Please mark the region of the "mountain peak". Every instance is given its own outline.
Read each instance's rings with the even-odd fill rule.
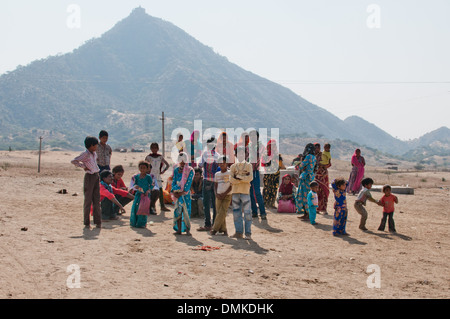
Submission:
[[[144,8],[140,6],[134,9],[133,10],[130,15],[130,16],[135,15],[133,16],[138,16],[147,15],[145,8]]]

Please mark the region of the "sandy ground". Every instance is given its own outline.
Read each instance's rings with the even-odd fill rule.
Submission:
[[[37,174],[38,152],[23,151],[19,152],[0,152],[0,295],[2,299],[49,298],[61,299],[84,298],[139,298],[164,299],[183,298],[292,299],[315,298],[450,298],[449,209],[450,172],[412,172],[400,171],[393,173],[374,167],[368,167],[366,176],[372,176],[377,184],[408,185],[415,188],[415,195],[400,195],[395,215],[397,234],[377,230],[382,213],[379,206],[368,202],[368,232],[358,230],[359,216],[353,208],[354,196],[348,196],[349,212],[347,227],[350,237],[332,237],[332,215],[318,215],[315,227],[291,214],[279,214],[269,209],[267,222],[255,218],[252,226],[253,242],[195,231],[197,227],[203,225],[203,219],[192,219],[192,236],[174,236],[172,226],[172,211],[150,216],[147,229],[134,229],[129,226],[129,212],[132,204],[126,206],[127,213],[118,221],[104,222],[102,229],[84,230],[82,222],[82,184],[84,172],[71,165],[70,161],[78,152],[46,152],[42,155],[41,172]],[[123,164],[126,170],[124,181],[128,184],[139,160],[145,157],[145,153],[113,153],[112,165]],[[335,161],[329,177],[348,176],[350,163]],[[226,221],[230,235],[235,232],[230,210]],[[199,250],[200,245],[218,248],[209,251]],[[335,200],[330,194],[329,213]],[[68,194],[58,194],[59,189],[67,189]],[[380,198],[382,194],[374,192],[374,198]]]

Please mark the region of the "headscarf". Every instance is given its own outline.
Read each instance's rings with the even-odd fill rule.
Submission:
[[[314,144],[310,143],[308,143],[305,147],[303,154],[303,158],[305,158],[308,154],[313,155],[315,155],[315,148]]]
[[[364,166],[360,163],[357,153],[358,151],[361,152],[360,149],[356,149],[353,155],[352,154],[351,163],[355,166],[359,166],[357,167]]]
[[[293,189],[294,185],[292,182],[292,179],[291,175],[289,174],[285,174],[282,179],[282,182],[279,188],[280,195],[281,194],[291,194],[293,193]],[[289,184],[285,184],[284,181],[286,177],[289,177],[291,180],[291,182]]]

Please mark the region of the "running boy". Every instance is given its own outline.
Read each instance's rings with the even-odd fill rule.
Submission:
[[[366,201],[368,200],[375,203],[379,204],[379,201],[375,200],[372,196],[370,192],[370,190],[372,187],[374,183],[373,179],[369,178],[364,178],[361,182],[361,183],[363,187],[361,191],[359,193],[355,202],[354,206],[356,210],[361,216],[361,218],[359,228],[364,231],[365,231],[367,230],[366,226],[366,222],[368,215],[366,210],[364,206],[366,205]]]

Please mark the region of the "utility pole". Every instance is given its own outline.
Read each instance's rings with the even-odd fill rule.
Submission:
[[[40,141],[39,146],[39,152],[38,167],[38,173],[40,173],[41,156],[42,142],[43,137],[41,135],[39,138]]]
[[[162,154],[164,158],[165,156],[165,125],[164,120],[165,122],[164,112],[162,112],[162,117],[159,119],[162,120]]]

